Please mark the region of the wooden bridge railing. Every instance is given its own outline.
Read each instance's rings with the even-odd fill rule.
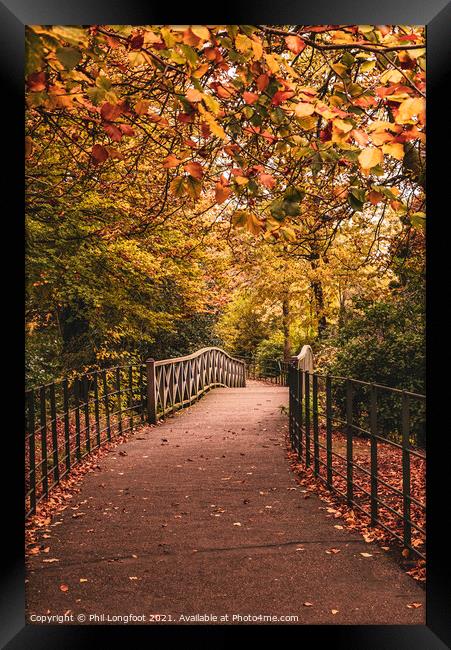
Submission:
[[[189,405],[210,389],[221,386],[226,387],[245,387],[245,362],[232,357],[220,348],[208,347],[187,356],[157,361],[149,358],[146,363],[147,371],[147,413],[149,422],[154,423],[160,418],[178,409]]]
[[[25,477],[26,518],[35,513],[37,504],[48,497],[53,488],[61,482],[84,457],[106,443],[145,424],[146,420],[153,423],[178,409],[191,404],[214,386],[237,387],[245,386],[245,361],[233,358],[221,349],[213,347],[203,349],[189,356],[157,361],[149,359],[146,364],[133,364],[94,371],[26,390]]]

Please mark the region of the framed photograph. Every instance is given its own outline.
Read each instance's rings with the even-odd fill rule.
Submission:
[[[225,645],[239,637],[247,644],[259,637],[300,639],[362,650],[450,647],[449,584],[446,580],[446,382],[437,378],[446,348],[443,283],[447,260],[444,205],[447,167],[437,159],[446,149],[445,91],[448,68],[451,12],[443,0],[418,6],[405,2],[383,4],[231,7],[220,16],[170,12],[137,4],[7,2],[1,5],[6,118],[8,194],[20,282],[11,283],[10,344],[25,350],[25,364],[5,364],[4,506],[5,542],[2,599],[2,648],[79,648],[108,638]],[[11,407],[10,396],[25,395]]]

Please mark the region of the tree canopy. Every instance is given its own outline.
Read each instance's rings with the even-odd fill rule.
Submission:
[[[303,341],[323,340],[336,328],[347,325],[358,298],[395,303],[401,293],[418,302],[422,289],[425,211],[425,40],[423,27],[394,25],[327,25],[57,26],[33,25],[26,30],[27,314],[29,379],[35,382],[62,372],[129,358],[182,353],[202,344],[222,342],[243,355],[264,341],[278,340],[284,356]]]

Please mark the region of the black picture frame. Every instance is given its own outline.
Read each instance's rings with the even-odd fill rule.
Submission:
[[[4,321],[12,330],[3,337],[4,348],[15,350],[14,361],[8,364],[4,361],[2,374],[7,380],[2,395],[2,437],[0,463],[3,488],[1,494],[3,529],[3,542],[0,605],[0,646],[13,650],[25,649],[78,648],[107,643],[111,635],[118,644],[131,639],[164,644],[182,641],[184,645],[224,647],[239,638],[244,643],[260,643],[262,639],[282,643],[287,635],[305,647],[312,643],[356,650],[433,650],[451,647],[451,607],[449,573],[449,534],[446,529],[449,454],[444,449],[448,436],[447,410],[449,383],[438,378],[447,350],[445,309],[449,276],[447,257],[450,239],[445,233],[450,221],[447,212],[449,163],[439,161],[440,152],[446,148],[448,107],[444,103],[445,90],[449,81],[451,6],[444,0],[361,0],[357,3],[352,0],[320,0],[307,4],[285,0],[274,3],[269,0],[240,3],[230,0],[219,8],[202,11],[200,5],[189,4],[171,11],[161,4],[141,5],[138,0],[79,0],[73,3],[62,0],[3,0],[0,4],[0,38],[4,118],[2,132],[11,139],[3,155],[5,162],[3,216],[12,233],[3,242],[4,249],[15,249],[13,268],[9,261],[3,275]],[[23,468],[22,401],[9,399],[23,394],[23,251],[25,236],[23,225],[23,96],[24,28],[26,24],[183,24],[187,23],[249,24],[257,23],[268,24],[419,24],[427,26],[428,93],[427,179],[429,224],[427,229],[428,255],[427,269],[428,403],[427,532],[429,541],[426,626],[209,626],[178,627],[102,626],[25,626],[23,503]],[[11,199],[9,211],[5,210],[6,198]]]

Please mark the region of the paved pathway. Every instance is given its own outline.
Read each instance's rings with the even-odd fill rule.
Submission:
[[[82,488],[51,526],[50,538],[43,540],[51,551],[32,557],[27,587],[28,614],[65,614],[86,616],[86,622],[104,624],[116,616],[162,615],[167,623],[185,623],[181,616],[212,615],[219,617],[208,623],[236,623],[232,616],[297,616],[296,624],[423,624],[425,614],[424,591],[375,545],[365,543],[357,532],[336,529],[321,500],[303,495],[288,466],[284,442],[287,420],[280,407],[287,404],[287,389],[250,381],[246,389],[215,389],[190,408],[154,427],[145,428],[101,460],[101,470],[85,476]],[[412,601],[424,603],[418,610],[406,608]],[[340,549],[339,553],[326,554],[331,547]],[[59,562],[43,563],[48,558],[58,558]],[[61,583],[69,587],[65,592],[60,590]],[[365,559],[360,552],[373,554]]]

